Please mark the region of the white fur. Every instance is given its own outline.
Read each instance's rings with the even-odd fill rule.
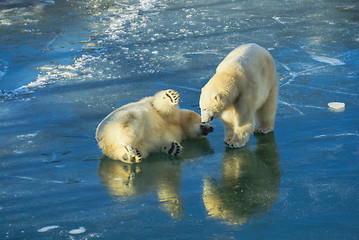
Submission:
[[[199,115],[191,110],[179,109],[178,104],[179,97],[178,93],[172,90],[160,91],[154,96],[144,98],[140,101],[128,104],[119,108],[108,115],[98,126],[96,133],[96,138],[99,146],[105,155],[116,160],[120,160],[129,163],[138,162],[149,155],[152,152],[157,152],[162,151],[172,155],[176,155],[180,153],[182,149],[178,142],[184,139],[200,137],[209,133],[213,128],[208,124],[202,124]]]
[[[215,118],[221,118],[225,128],[225,142],[228,147],[235,148],[241,147],[245,145],[254,129],[255,123],[255,115],[258,125],[255,132],[264,134],[273,131],[276,110],[277,88],[277,76],[273,59],[267,50],[255,44],[244,44],[233,50],[219,65],[216,70],[216,73],[202,89],[200,100],[201,116],[202,122],[209,122]]]

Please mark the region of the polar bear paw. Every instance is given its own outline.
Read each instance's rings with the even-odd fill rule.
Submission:
[[[124,147],[126,151],[122,157],[121,161],[128,163],[138,163],[142,161],[142,157],[141,154],[138,149],[131,146],[124,146]]]
[[[245,146],[246,142],[242,141],[236,141],[238,142],[233,141],[229,140],[231,141],[225,141],[225,145],[230,148],[239,148]]]
[[[177,142],[174,141],[172,142],[167,146],[162,147],[162,152],[163,152],[169,155],[178,156],[182,151],[182,146]]]
[[[175,91],[170,89],[165,91],[165,96],[170,100],[173,105],[177,104],[179,101],[180,95]]]
[[[267,134],[273,131],[273,128],[271,127],[265,128],[261,128],[259,127],[255,129],[254,132],[256,134]]]

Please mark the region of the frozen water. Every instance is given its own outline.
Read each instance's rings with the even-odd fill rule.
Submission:
[[[359,234],[359,190],[359,124],[359,49],[359,8],[356,0],[340,1],[281,0],[261,1],[222,1],[93,0],[43,1],[7,0],[0,3],[0,239],[149,239],[356,239]],[[164,89],[173,88],[181,94],[180,106],[199,112],[198,103],[201,88],[214,73],[219,62],[237,45],[254,42],[268,49],[275,59],[279,80],[279,96],[275,132],[266,136],[252,136],[247,146],[238,150],[227,150],[223,143],[223,127],[219,120],[213,122],[215,131],[204,140],[183,142],[184,150],[182,157],[172,158],[156,153],[138,165],[128,165],[103,157],[94,140],[96,125],[113,109]],[[334,101],[346,103],[343,111],[331,111],[327,104]]]

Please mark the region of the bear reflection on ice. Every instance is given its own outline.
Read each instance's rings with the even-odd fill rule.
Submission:
[[[128,104],[123,106],[109,114],[98,126],[96,132],[96,140],[103,153],[110,158],[128,163],[135,163],[139,162],[153,152],[162,152],[167,154],[176,156],[182,152],[182,146],[178,143],[185,139],[199,138],[204,136],[213,131],[213,127],[207,123],[201,123],[201,117],[196,113],[192,111],[184,109],[179,109],[178,103],[179,101],[179,94],[173,90],[160,91],[154,96],[144,98],[140,101]]]
[[[203,182],[203,201],[209,217],[217,219],[228,225],[242,225],[265,215],[271,208],[278,198],[281,174],[280,167],[280,155],[275,140],[274,132],[263,136],[256,136],[257,142],[254,150],[247,146],[236,150],[228,149],[224,152],[222,162],[221,177],[210,176],[205,178]]]

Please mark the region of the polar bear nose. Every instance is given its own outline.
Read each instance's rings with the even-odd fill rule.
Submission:
[[[212,126],[209,127],[209,132],[213,132],[213,130],[214,130]]]
[[[213,132],[213,127],[207,123],[202,123],[200,126],[201,131],[204,136],[206,136],[210,133]]]

